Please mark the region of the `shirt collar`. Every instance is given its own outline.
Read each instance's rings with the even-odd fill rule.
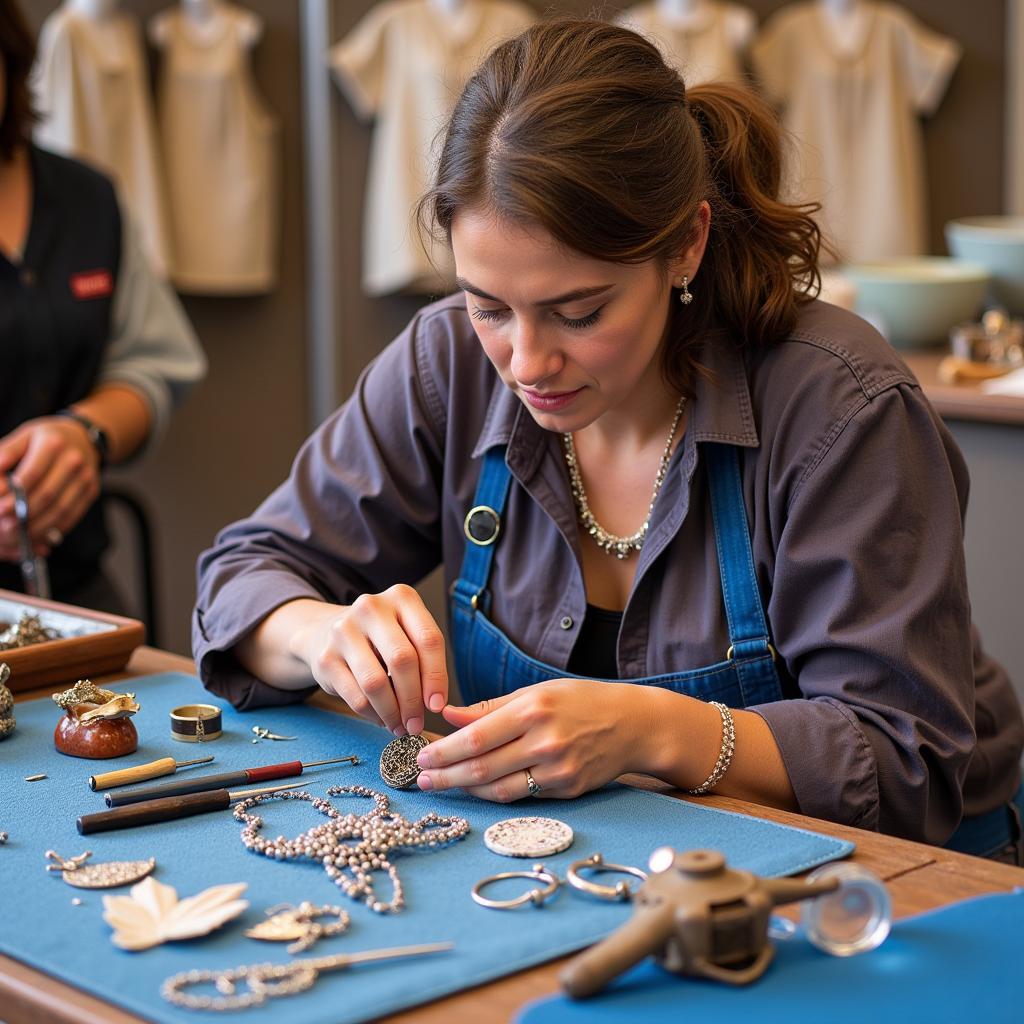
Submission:
[[[745,364],[740,349],[723,330],[711,334],[698,350],[697,361],[710,373],[696,375],[695,398],[691,405],[688,432],[695,442],[709,441],[749,447],[759,446]],[[507,463],[521,479],[527,479],[537,469],[547,445],[549,432],[539,426],[516,395],[496,375],[485,420],[472,454],[475,459],[495,445],[508,445]]]

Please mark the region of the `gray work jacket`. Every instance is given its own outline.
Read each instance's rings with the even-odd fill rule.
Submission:
[[[723,660],[728,640],[700,441],[723,441],[738,445],[755,565],[787,699],[753,708],[772,729],[803,814],[936,843],[949,837],[962,816],[989,810],[1017,789],[1024,730],[1019,703],[1003,670],[983,653],[970,621],[961,527],[969,483],[962,456],[914,378],[890,346],[863,319],[816,301],[805,307],[791,336],[767,350],[743,353],[725,336],[710,337],[699,356],[713,377],[699,380],[684,438],[675,452],[655,507],[618,638],[618,669],[623,679],[691,669]],[[542,430],[498,377],[476,338],[461,295],[427,306],[364,373],[351,399],[317,430],[298,453],[289,478],[248,518],[224,529],[199,563],[193,649],[206,687],[244,708],[302,699],[309,691],[279,691],[253,678],[233,657],[230,648],[278,605],[301,596],[348,604],[360,593],[418,580],[443,561],[448,585],[458,576],[464,548],[463,526],[487,447],[503,443],[514,478],[491,578],[491,617],[521,649],[552,666],[566,666],[587,607],[577,524],[559,435]]]

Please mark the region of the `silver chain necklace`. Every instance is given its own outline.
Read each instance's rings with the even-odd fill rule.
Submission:
[[[640,551],[649,528],[654,507],[665,478],[671,455],[672,445],[686,402],[686,395],[679,400],[654,483],[653,491],[647,515],[641,527],[634,533],[628,536],[618,536],[609,532],[598,523],[590,509],[580,472],[572,432],[563,433],[565,456],[570,476],[571,487],[580,522],[602,550],[623,560],[633,551]]]

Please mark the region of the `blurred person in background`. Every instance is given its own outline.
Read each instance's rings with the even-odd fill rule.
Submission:
[[[148,267],[136,232],[107,177],[82,163],[47,152],[30,143],[30,130],[34,119],[29,80],[35,54],[34,38],[15,0],[0,0],[0,589],[23,590],[18,524],[9,473],[26,494],[33,553],[47,559],[53,599],[113,613],[124,610],[117,591],[100,564],[110,541],[100,500],[103,466],[122,463],[152,444],[165,431],[173,408],[206,373],[206,361],[193,330],[171,289]]]

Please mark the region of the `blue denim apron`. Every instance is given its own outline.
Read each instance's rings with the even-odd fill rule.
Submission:
[[[625,680],[631,683],[658,686],[707,701],[716,700],[736,709],[784,699],[755,574],[736,447],[727,444],[703,443],[701,452],[707,466],[717,552],[730,644],[725,660],[703,668]],[[464,521],[468,542],[460,573],[451,590],[451,629],[457,676],[465,705],[512,692],[522,687],[555,678],[585,678],[542,662],[521,651],[487,616],[491,597],[487,589],[495,547],[512,477],[501,445],[487,451],[472,508]],[[1024,858],[1021,819],[1024,814],[1024,785],[1009,803],[974,818],[965,819],[946,845],[958,851],[986,857],[1015,844],[1019,855]]]
[[[702,453],[707,462],[717,549],[730,644],[725,660],[695,670],[628,679],[629,683],[658,686],[704,700],[716,700],[736,709],[784,699],[755,576],[737,453],[734,445],[704,444]],[[511,479],[504,447],[496,446],[487,451],[472,509],[466,519],[467,545],[460,574],[452,587],[451,628],[457,675],[465,704],[513,692],[520,687],[555,678],[585,678],[546,664],[522,652],[487,616],[490,601],[487,586]]]

